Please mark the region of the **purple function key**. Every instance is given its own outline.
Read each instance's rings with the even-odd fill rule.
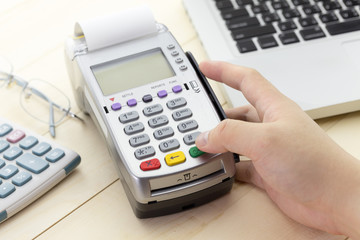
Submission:
[[[166,90],[162,90],[157,93],[157,94],[159,98],[163,98],[167,96],[167,91]]]
[[[121,108],[121,104],[117,102],[118,103],[114,103],[111,105],[111,109],[115,111],[122,109]]]
[[[181,85],[177,85],[172,87],[172,91],[175,93],[178,93],[182,91],[182,89]]]
[[[137,104],[137,100],[135,99],[130,99],[127,101],[127,105],[131,107],[138,105]]]

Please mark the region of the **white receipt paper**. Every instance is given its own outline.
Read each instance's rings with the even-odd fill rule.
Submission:
[[[145,6],[134,8],[119,12],[114,14],[98,17],[83,21],[80,21],[75,24],[75,36],[79,36],[84,35],[87,45],[89,51],[91,51],[123,42],[143,36],[153,33],[157,31],[156,23],[153,15],[149,7]]]

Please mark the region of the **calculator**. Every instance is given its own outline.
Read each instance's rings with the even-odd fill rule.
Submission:
[[[211,129],[224,119],[225,115],[208,82],[199,70],[198,65],[190,52],[184,53],[177,41],[164,25],[155,22],[151,13],[147,8],[137,8],[117,15],[79,23],[74,37],[66,41],[66,63],[78,105],[85,112],[90,114],[104,137],[130,203],[135,215],[140,218],[154,217],[177,212],[191,208],[210,201],[230,191],[234,180],[236,159],[232,153],[211,154],[200,151],[195,145],[196,138],[200,133]],[[109,31],[103,31],[110,26],[114,26]],[[127,23],[132,24],[131,28],[123,25]]]
[[[81,159],[77,153],[54,142],[30,131],[3,118],[0,118],[0,223],[9,218],[38,198],[53,187],[72,172],[80,163]]]

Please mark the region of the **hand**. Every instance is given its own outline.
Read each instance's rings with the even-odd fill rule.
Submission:
[[[286,215],[305,225],[335,234],[347,234],[354,238],[360,238],[360,161],[348,154],[333,141],[326,134],[315,122],[304,113],[298,105],[282,94],[256,71],[248,68],[237,66],[222,62],[204,62],[200,64],[200,68],[207,77],[226,84],[233,88],[240,90],[251,105],[232,109],[226,112],[229,119],[224,120],[213,130],[200,134],[196,141],[197,147],[202,151],[214,153],[230,151],[250,158],[252,160],[238,163],[236,176],[238,180],[251,183],[265,190],[270,197]]]

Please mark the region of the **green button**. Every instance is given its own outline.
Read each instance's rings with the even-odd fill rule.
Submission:
[[[196,158],[200,156],[205,153],[206,152],[204,152],[200,150],[196,147],[192,147],[189,151],[189,152],[191,156],[191,157]]]

